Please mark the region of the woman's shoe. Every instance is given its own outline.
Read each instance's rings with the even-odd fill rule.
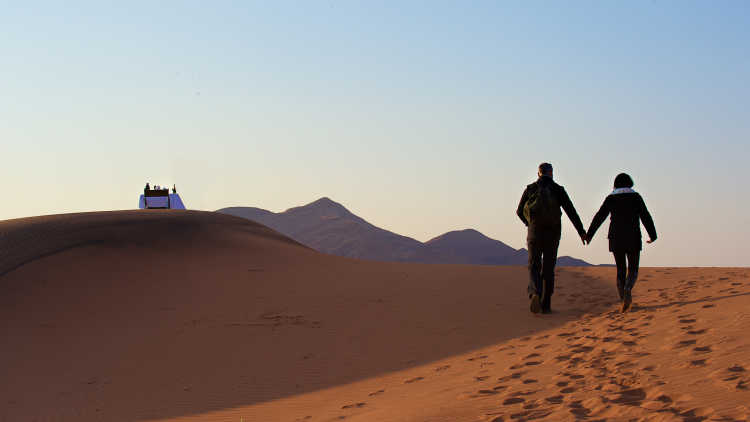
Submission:
[[[625,289],[624,292],[623,297],[622,308],[621,312],[624,313],[629,311],[632,305],[632,299],[631,290],[629,289]]]

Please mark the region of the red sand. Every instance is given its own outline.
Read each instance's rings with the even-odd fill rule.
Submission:
[[[247,220],[212,213],[169,211],[128,211],[39,217],[0,222],[0,374],[0,420],[132,421],[137,420],[286,421],[359,420],[363,421],[650,420],[747,420],[750,401],[750,343],[748,339],[750,269],[644,269],[635,291],[633,312],[618,314],[612,267],[560,270],[553,315],[531,316],[525,295],[525,268],[373,263],[322,255]]]

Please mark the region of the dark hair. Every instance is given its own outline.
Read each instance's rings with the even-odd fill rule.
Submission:
[[[543,175],[547,174],[553,170],[552,164],[545,162],[541,164],[540,164],[538,170],[539,168],[539,172]]]
[[[614,181],[614,188],[631,188],[634,184],[633,180],[632,179],[628,174],[624,173],[619,173],[616,177]]]

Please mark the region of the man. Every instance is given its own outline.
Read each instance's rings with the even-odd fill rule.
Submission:
[[[527,242],[528,246],[530,280],[528,290],[530,301],[530,310],[534,313],[551,313],[551,297],[554,290],[554,273],[561,234],[561,206],[573,224],[582,240],[586,245],[586,234],[581,221],[571,201],[564,188],[553,181],[553,169],[550,163],[541,163],[538,169],[538,180],[534,183],[528,185],[522,196],[517,211],[517,215],[528,228]]]

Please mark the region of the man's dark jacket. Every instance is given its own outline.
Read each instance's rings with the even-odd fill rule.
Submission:
[[[642,237],[640,227],[641,220],[652,241],[656,240],[657,236],[653,220],[641,196],[637,192],[631,191],[627,193],[609,194],[593,219],[587,234],[589,239],[593,237],[597,230],[610,213],[611,219],[608,236],[609,240],[609,251],[614,252],[633,252],[642,250]]]
[[[553,178],[546,176],[541,176],[536,182],[527,186],[521,198],[517,211],[517,215],[525,225],[529,227],[528,234],[529,238],[533,238],[538,234],[545,233],[549,233],[556,229],[558,236],[562,228],[560,219],[555,225],[549,226],[538,226],[534,221],[528,222],[524,215],[524,207],[531,193],[543,186],[551,185],[553,194],[555,194],[558,202],[569,218],[577,231],[581,236],[585,235],[585,231],[579,216],[576,211],[568,195],[563,187],[554,182]],[[560,216],[563,214],[558,210]]]

